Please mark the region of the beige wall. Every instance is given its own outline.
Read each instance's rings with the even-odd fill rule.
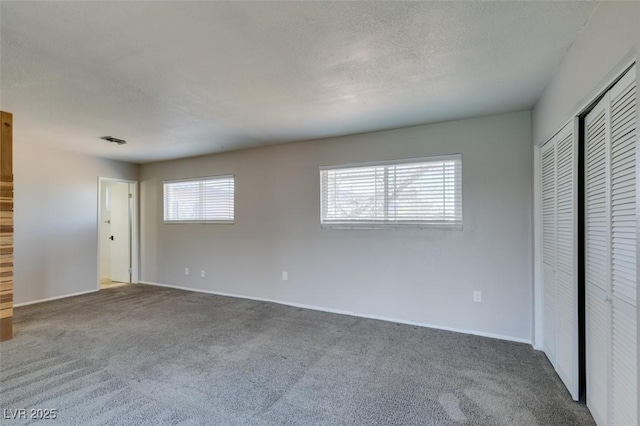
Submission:
[[[526,341],[531,338],[531,205],[532,171],[530,113],[524,112],[367,134],[297,143],[145,165],[141,169],[141,208],[142,280],[214,292],[221,292],[456,329]],[[463,153],[464,231],[412,229],[356,230],[320,228],[319,166],[446,154]],[[219,174],[235,174],[236,183],[236,222],[232,225],[163,224],[162,218],[162,180]],[[483,302],[479,304],[472,301],[473,290],[483,291]],[[281,281],[282,270],[289,273],[289,281]],[[184,275],[184,267],[190,268],[190,276]],[[200,270],[206,270],[206,278],[200,278]]]
[[[17,304],[95,290],[97,286],[98,269],[97,232],[98,176],[137,180],[139,166],[120,162],[105,160],[43,147],[36,144],[24,143],[16,130],[14,149],[15,193],[15,300]]]

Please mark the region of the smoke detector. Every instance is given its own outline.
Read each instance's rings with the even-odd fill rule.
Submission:
[[[100,139],[113,143],[117,144],[118,145],[122,145],[127,143],[125,140],[117,138],[110,136],[102,136],[104,137],[100,137]]]

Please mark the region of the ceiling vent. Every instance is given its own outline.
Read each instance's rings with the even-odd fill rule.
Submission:
[[[117,138],[110,136],[104,136],[99,139],[102,139],[106,141],[120,145],[126,144],[127,143],[125,140]]]

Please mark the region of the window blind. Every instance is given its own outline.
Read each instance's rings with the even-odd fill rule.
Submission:
[[[164,182],[164,222],[197,222],[232,223],[234,219],[234,176],[230,175]]]
[[[461,155],[456,155],[343,167],[324,167],[320,169],[321,181],[321,221],[322,225],[375,227],[380,226],[425,226],[444,227],[462,229],[462,202]]]

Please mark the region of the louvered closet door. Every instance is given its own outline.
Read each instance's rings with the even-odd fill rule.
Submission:
[[[586,134],[586,165],[585,169],[586,183],[585,205],[586,209],[586,340],[587,352],[586,356],[587,382],[587,404],[596,422],[602,426],[607,418],[609,378],[608,365],[611,329],[609,305],[606,301],[608,297],[609,255],[609,228],[607,191],[609,178],[607,168],[606,136],[609,132],[604,98],[586,118],[585,124]]]
[[[544,145],[541,151],[542,157],[543,259],[543,299],[544,307],[543,348],[547,356],[574,399],[578,399],[578,349],[577,316],[577,240],[576,217],[577,147],[573,135],[573,123],[569,123]]]
[[[557,287],[555,269],[556,263],[556,143],[547,143],[542,150],[542,210],[543,244],[542,248],[543,268],[543,349],[550,361],[555,366],[556,355],[557,299]]]
[[[586,331],[587,359],[587,404],[599,425],[631,425],[637,423],[637,322],[636,293],[637,281],[636,258],[636,110],[636,74],[633,68],[610,90],[586,118],[586,235],[587,327]]]
[[[637,344],[636,287],[637,279],[636,256],[636,78],[635,68],[610,90],[611,126],[611,188],[611,287],[612,323],[612,418],[614,425],[631,425],[637,423]]]
[[[578,377],[578,327],[577,306],[578,302],[577,293],[577,205],[576,201],[577,189],[577,146],[574,142],[572,122],[558,134],[557,151],[556,229],[556,254],[557,310],[557,341],[556,370],[575,400],[579,398]]]

